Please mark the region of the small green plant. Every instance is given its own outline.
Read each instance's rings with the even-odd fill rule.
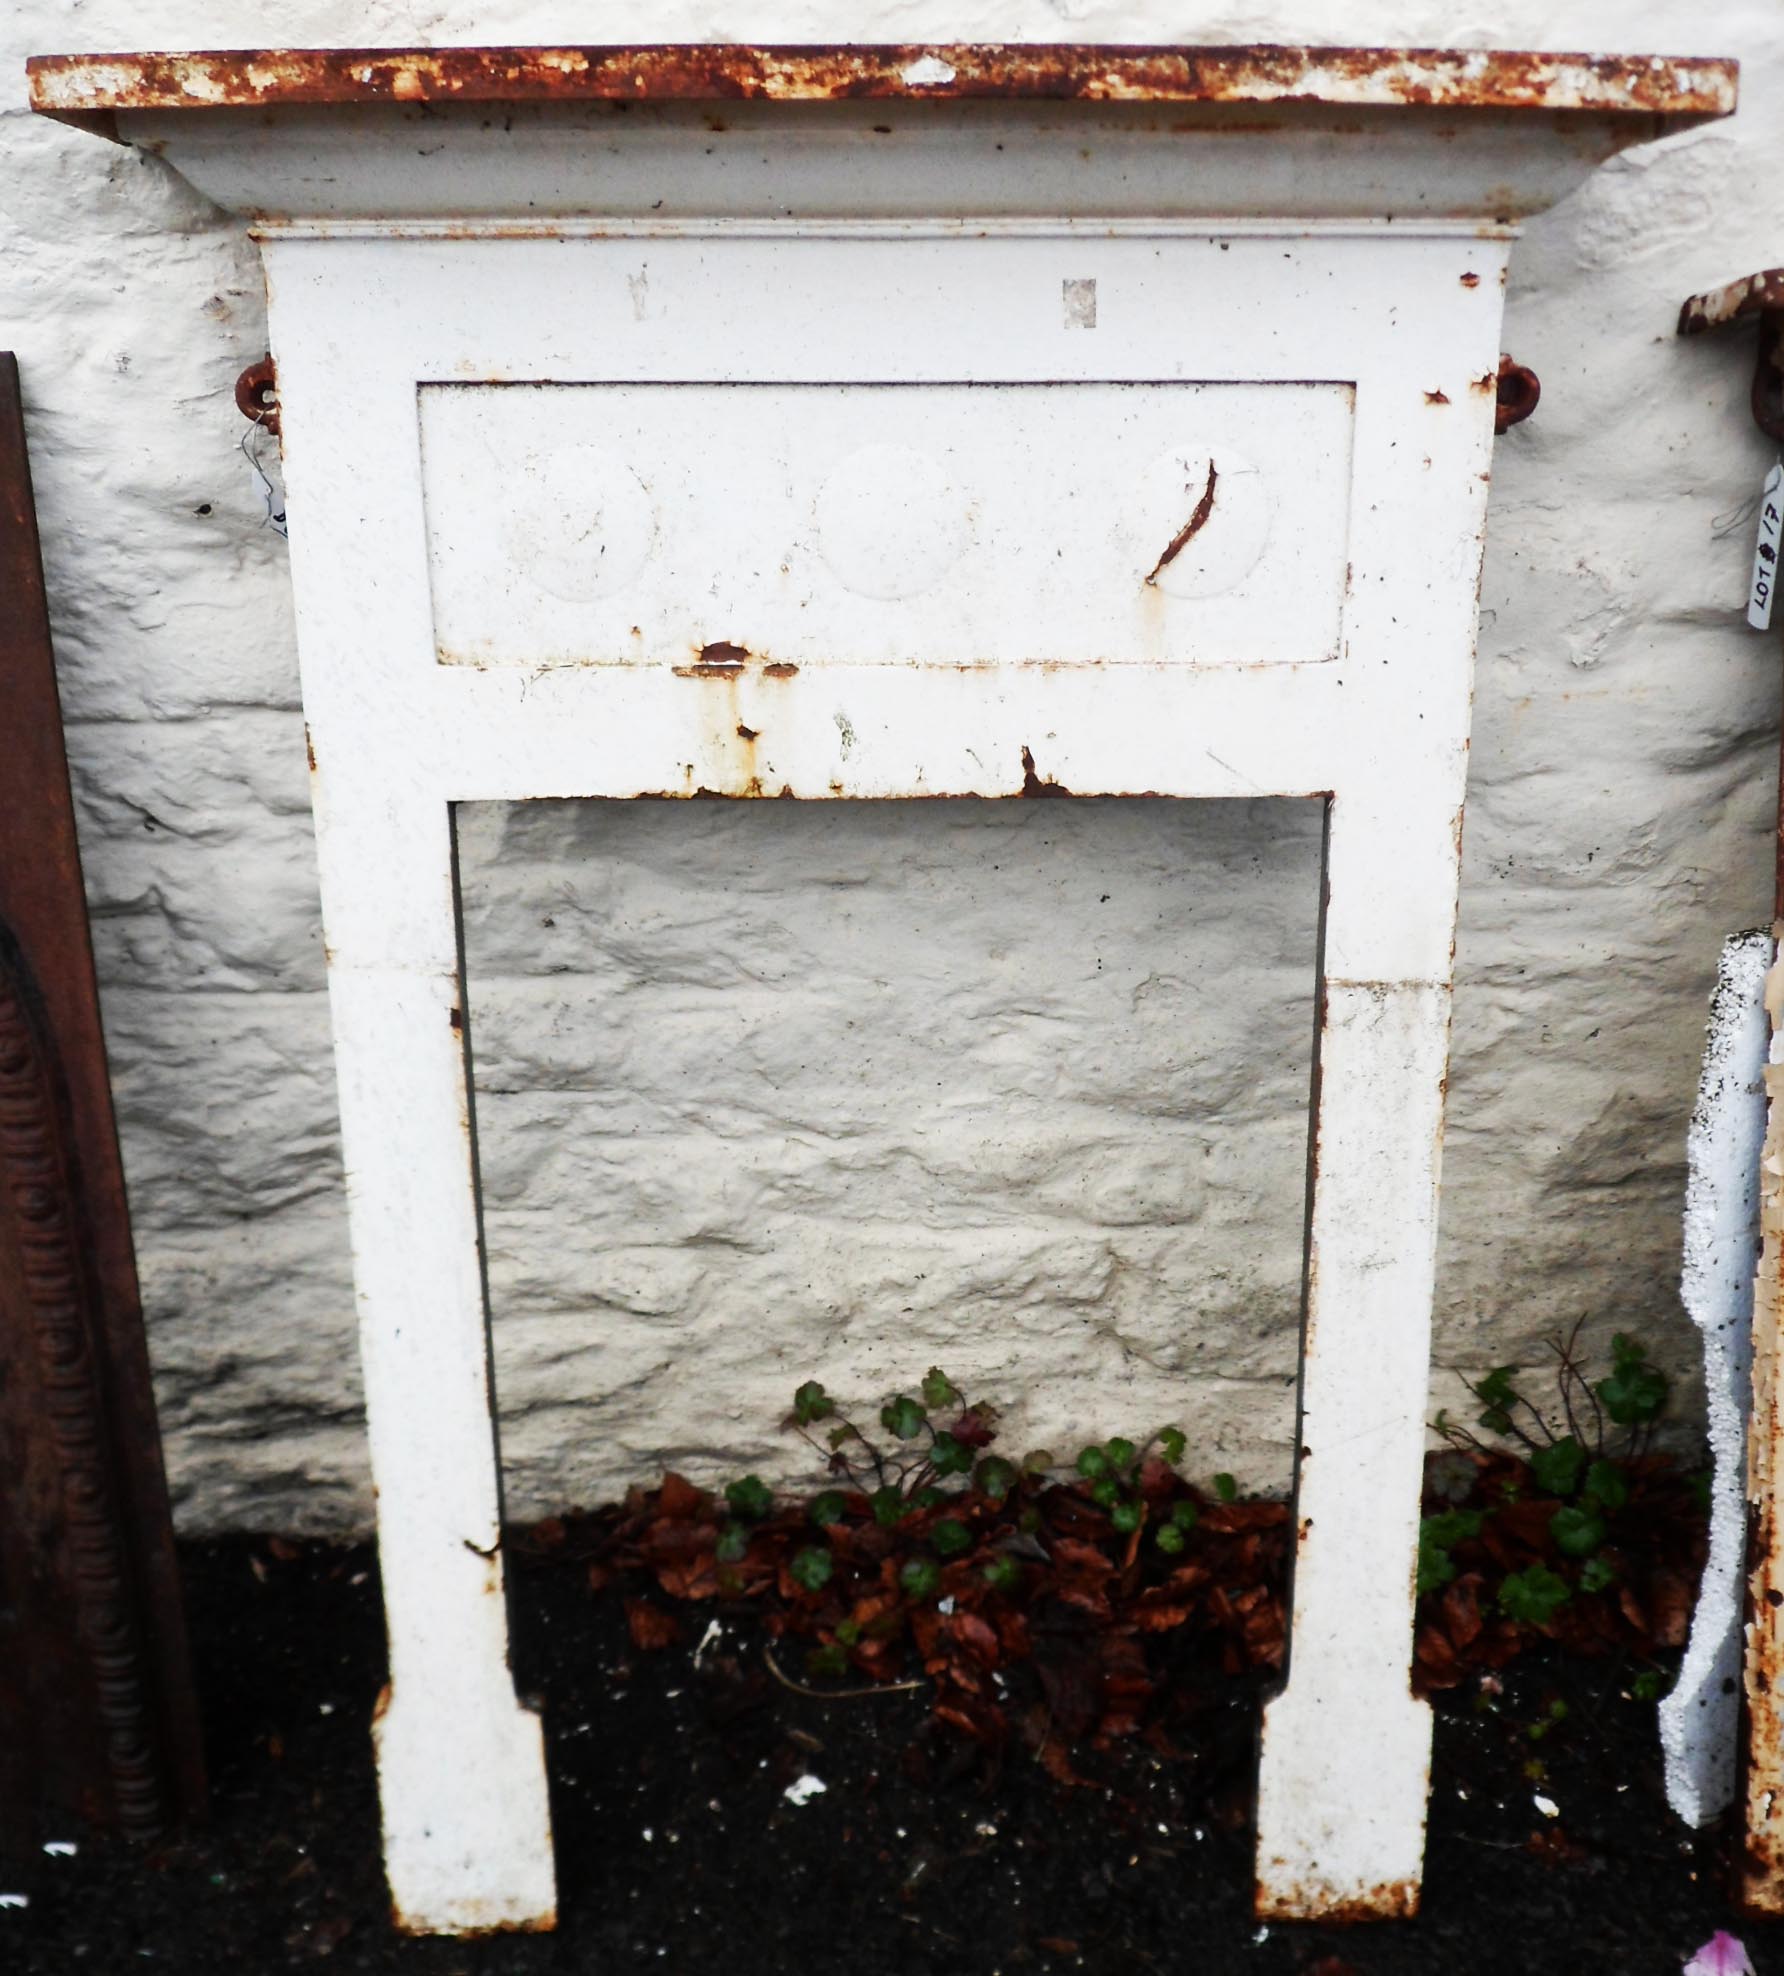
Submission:
[[[831,1552],[825,1547],[806,1547],[797,1552],[789,1562],[788,1569],[796,1584],[808,1591],[816,1592],[822,1590],[833,1574],[834,1562]]]
[[[757,1476],[749,1475],[726,1486],[725,1497],[732,1514],[745,1521],[760,1521],[771,1515],[773,1508],[773,1495],[767,1485]]]
[[[1422,1518],[1419,1535],[1417,1589],[1420,1594],[1437,1591],[1455,1579],[1458,1568],[1451,1554],[1458,1543],[1478,1537],[1483,1521],[1483,1512],[1453,1509]]]
[[[934,1596],[940,1587],[941,1565],[932,1558],[918,1557],[907,1561],[899,1571],[899,1583],[906,1594],[913,1602],[922,1602]]]
[[[1520,1367],[1503,1364],[1469,1386],[1480,1408],[1475,1425],[1519,1450],[1535,1494],[1556,1500],[1547,1535],[1560,1559],[1580,1563],[1576,1585],[1544,1566],[1539,1581],[1528,1572],[1510,1574],[1501,1590],[1500,1605],[1510,1616],[1543,1626],[1574,1592],[1605,1593],[1620,1577],[1616,1558],[1607,1551],[1616,1517],[1630,1508],[1632,1474],[1645,1455],[1670,1393],[1665,1375],[1649,1363],[1645,1346],[1623,1333],[1613,1337],[1611,1372],[1591,1381],[1577,1352],[1578,1323],[1568,1335],[1549,1341],[1555,1357],[1555,1415],[1536,1404],[1518,1382]],[[1436,1590],[1455,1576],[1441,1518],[1433,1518],[1421,1533],[1419,1590]],[[1490,1452],[1474,1433],[1440,1413],[1437,1428],[1459,1449]],[[1514,1482],[1500,1484],[1500,1502],[1507,1507],[1521,1498]]]
[[[1017,1591],[1022,1583],[1022,1568],[1018,1559],[1007,1553],[999,1553],[985,1564],[982,1571],[983,1580],[995,1591],[1007,1594]]]
[[[878,1442],[840,1408],[821,1382],[808,1379],[796,1389],[787,1423],[823,1455],[827,1468],[850,1487],[825,1489],[809,1504],[808,1519],[822,1531],[835,1532],[861,1511],[886,1532],[963,1501],[962,1483],[979,1491],[991,1504],[1002,1504],[1020,1484],[1022,1471],[1002,1457],[981,1454],[996,1435],[996,1412],[988,1404],[969,1405],[952,1379],[938,1367],[930,1367],[916,1393],[897,1393],[878,1409],[879,1426],[890,1442]],[[940,1562],[967,1554],[979,1540],[970,1521],[951,1514],[927,1527],[927,1541],[936,1556],[911,1560],[900,1573],[901,1586],[913,1601],[933,1597],[940,1582]],[[788,1567],[798,1584],[814,1593],[828,1583],[835,1561],[828,1547],[812,1547],[800,1552]],[[753,1514],[753,1495],[741,1505],[732,1497],[739,1484],[726,1491],[735,1515]]]
[[[949,1498],[939,1484],[971,1476],[987,1495],[999,1500],[1015,1486],[1018,1471],[1002,1458],[979,1459],[979,1452],[995,1438],[996,1410],[983,1404],[969,1406],[952,1380],[939,1367],[931,1367],[917,1394],[897,1393],[878,1410],[879,1425],[895,1445],[881,1446],[845,1414],[820,1382],[811,1379],[798,1386],[788,1423],[822,1454],[831,1473],[847,1480],[869,1503],[876,1521],[889,1529],[909,1515],[942,1506]],[[827,1491],[819,1500],[847,1507],[842,1491]],[[812,1430],[829,1421],[821,1442]]]
[[[1053,1484],[1054,1457],[1046,1450],[1032,1451],[1020,1464],[988,1450],[996,1435],[997,1411],[984,1403],[969,1404],[956,1383],[939,1367],[931,1367],[915,1391],[896,1393],[878,1408],[879,1437],[867,1432],[815,1378],[798,1385],[786,1424],[817,1450],[841,1486],[824,1489],[807,1504],[806,1519],[834,1543],[843,1542],[852,1520],[868,1519],[888,1534],[905,1527],[925,1552],[900,1564],[897,1582],[907,1598],[918,1603],[938,1595],[943,1568],[992,1540],[998,1516],[1013,1520],[1019,1537],[1034,1537],[1042,1528],[1037,1495]],[[1187,1436],[1171,1424],[1143,1444],[1119,1435],[1080,1448],[1073,1473],[1119,1536],[1135,1537],[1151,1522],[1158,1547],[1169,1556],[1182,1553],[1201,1513],[1193,1497],[1181,1496],[1164,1505],[1148,1459],[1153,1453],[1174,1469],[1187,1453]],[[747,1477],[725,1490],[730,1516],[720,1534],[719,1562],[735,1564],[747,1556],[750,1526],[773,1513],[773,1497],[759,1478]],[[829,1583],[836,1557],[828,1544],[803,1548],[787,1567],[796,1584],[815,1593]],[[1001,1548],[978,1565],[978,1577],[992,1591],[1014,1594],[1025,1581],[1020,1559]],[[1215,1476],[1215,1491],[1225,1503],[1239,1495],[1234,1477]]]
[[[1530,1742],[1541,1742],[1565,1720],[1569,1712],[1567,1703],[1559,1697],[1550,1702],[1544,1714],[1528,1726],[1526,1734]]]
[[[1501,1582],[1498,1595],[1499,1606],[1510,1618],[1539,1628],[1547,1625],[1572,1596],[1571,1588],[1559,1575],[1540,1564],[1533,1564],[1520,1572],[1508,1573]]]
[[[1619,1574],[1616,1565],[1602,1554],[1588,1558],[1580,1573],[1579,1584],[1582,1591],[1596,1593],[1608,1590],[1617,1580]]]
[[[1076,1475],[1088,1484],[1090,1498],[1106,1511],[1115,1532],[1130,1536],[1141,1530],[1148,1518],[1148,1506],[1140,1488],[1143,1465],[1155,1446],[1167,1466],[1177,1467],[1186,1451],[1187,1439],[1178,1427],[1163,1428],[1143,1446],[1122,1435],[1081,1447],[1075,1463]],[[1188,1522],[1164,1523],[1157,1532],[1157,1541],[1167,1552],[1182,1551],[1187,1530],[1193,1527],[1195,1504],[1185,1503],[1191,1513]],[[1174,1542],[1166,1537],[1174,1529]]]

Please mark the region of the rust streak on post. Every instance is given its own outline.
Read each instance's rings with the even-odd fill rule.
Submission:
[[[1210,458],[1207,480],[1202,494],[1189,519],[1168,544],[1145,579],[1146,585],[1154,585],[1160,572],[1172,563],[1205,524],[1212,512],[1218,480],[1216,463]]]
[[[923,100],[977,98],[1179,103],[1292,103],[1360,107],[1639,113],[1670,119],[1726,115],[1734,106],[1737,64],[1715,59],[1503,51],[1337,48],[1259,44],[1220,46],[971,43],[880,45],[665,44],[646,46],[292,49],[36,56],[28,64],[33,107],[47,114],[92,122],[117,111],[221,109],[380,103]]]

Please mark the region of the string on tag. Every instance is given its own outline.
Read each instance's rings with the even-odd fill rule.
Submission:
[[[270,526],[283,538],[289,539],[285,509],[278,490],[263,466],[253,442],[260,431],[259,426],[251,426],[241,435],[240,448],[261,483],[265,508],[262,526]]]

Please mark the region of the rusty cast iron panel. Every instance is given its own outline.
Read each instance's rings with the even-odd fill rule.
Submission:
[[[203,1808],[204,1775],[121,1167],[119,1163],[45,605],[16,362],[0,352],[0,701],[8,764],[0,787],[0,1151],[0,1745],[0,1815],[16,1835],[45,1813],[74,1811],[139,1836]]]
[[[33,107],[53,115],[83,117],[120,110],[439,102],[683,102],[994,98],[1176,104],[1275,104],[1651,114],[1665,119],[1725,116],[1734,106],[1736,64],[1718,59],[1525,52],[1242,45],[1212,47],[973,43],[933,45],[783,45],[687,44],[505,48],[313,49],[39,56],[29,62]]]

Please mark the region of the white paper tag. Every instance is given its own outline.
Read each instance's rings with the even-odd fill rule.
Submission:
[[[1746,622],[1753,628],[1763,630],[1769,628],[1778,579],[1781,537],[1784,533],[1784,461],[1774,465],[1765,480],[1762,492]]]

